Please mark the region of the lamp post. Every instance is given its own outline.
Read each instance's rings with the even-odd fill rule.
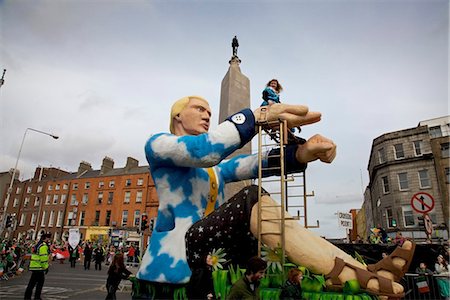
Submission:
[[[12,176],[7,192],[6,198],[4,202],[5,215],[6,213],[6,206],[9,202],[12,190],[12,185],[13,187],[16,172],[21,153],[23,147],[27,132],[32,131],[50,136],[54,139],[58,139],[59,137],[55,135],[39,130],[31,128],[27,128],[24,133],[20,148],[18,154],[13,171]],[[6,220],[6,217],[2,219]],[[5,222],[2,223],[5,224]]]

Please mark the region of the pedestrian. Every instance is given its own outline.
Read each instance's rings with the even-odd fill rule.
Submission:
[[[212,269],[213,261],[212,257],[209,253],[204,260],[205,264],[196,268],[192,270],[192,274],[189,282],[186,289],[187,293],[189,299],[207,299],[209,300],[214,298],[214,288],[212,274]]]
[[[74,248],[70,245],[68,246],[69,254],[69,258],[70,266],[71,268],[75,268],[76,262],[79,257],[78,246],[78,245]]]
[[[87,242],[87,243],[83,252],[84,258],[84,270],[88,270],[90,269],[90,265],[92,258],[93,251],[92,246],[90,242]]]
[[[25,292],[24,299],[31,299],[32,293],[35,286],[36,286],[35,294],[34,299],[41,299],[41,293],[45,280],[45,276],[48,272],[49,268],[49,257],[50,251],[47,243],[49,243],[51,237],[51,233],[43,233],[40,238],[38,242],[33,248],[29,269],[32,273],[27,287]]]
[[[112,299],[116,300],[116,292],[120,283],[122,279],[128,279],[132,273],[125,267],[124,262],[124,257],[122,253],[117,253],[119,254],[115,254],[112,262],[108,270],[108,274],[106,286],[107,292],[106,300]]]
[[[93,253],[94,257],[95,265],[95,270],[97,270],[101,271],[102,263],[104,259],[104,252],[102,247],[101,244],[98,244],[96,248],[95,248]]]
[[[233,284],[227,297],[228,300],[251,299],[259,299],[259,288],[260,280],[264,277],[267,266],[267,262],[259,257],[255,256],[255,257],[250,258],[247,264],[247,268],[243,277],[242,277],[237,281]]]
[[[302,299],[302,293],[301,282],[303,278],[303,274],[302,271],[297,268],[293,268],[289,270],[288,274],[288,278],[282,288],[280,296],[280,299],[287,300],[291,300]]]
[[[130,244],[130,246],[128,250],[127,259],[127,260],[129,263],[133,263],[134,261],[135,252],[135,248],[134,248],[133,244]]]

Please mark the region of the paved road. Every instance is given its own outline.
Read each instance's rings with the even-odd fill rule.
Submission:
[[[50,272],[47,274],[42,294],[42,298],[48,300],[57,300],[64,299],[79,300],[102,299],[106,297],[105,287],[107,275],[107,266],[103,266],[102,271],[95,271],[92,264],[90,270],[84,270],[82,263],[78,262],[76,268],[70,268],[69,263],[62,264],[55,262],[50,266]],[[0,281],[0,299],[23,299],[24,293],[32,272],[25,271],[22,275],[14,277],[7,281]],[[131,299],[131,293],[129,289],[122,292],[117,292],[117,300]],[[135,267],[129,270],[135,274],[137,270]],[[131,282],[122,280],[123,285]]]

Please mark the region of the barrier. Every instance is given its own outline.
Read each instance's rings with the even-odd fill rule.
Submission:
[[[405,290],[406,294],[404,299],[411,300],[429,300],[446,299],[440,295],[439,287],[437,281],[439,279],[445,279],[448,281],[450,280],[448,276],[436,275],[420,275],[416,274],[406,273],[404,277],[405,283]],[[428,286],[428,290],[423,288],[420,291],[420,287],[423,286],[422,282],[426,282]],[[422,280],[425,279],[425,281]]]

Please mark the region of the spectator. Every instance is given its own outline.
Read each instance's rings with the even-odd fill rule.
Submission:
[[[212,276],[212,264],[213,264],[211,255],[208,254],[205,258],[205,265],[197,268],[193,269],[191,277],[187,287],[188,298],[193,299],[213,299],[214,291],[213,281]]]
[[[227,298],[228,300],[247,299],[259,299],[259,286],[260,280],[264,277],[267,266],[267,262],[257,256],[250,258],[247,264],[247,268],[244,276],[234,283],[231,288],[230,292]]]
[[[303,278],[303,273],[297,268],[293,268],[291,269],[290,269],[288,274],[288,278],[284,285],[283,285],[280,297],[280,299],[289,300],[302,299],[302,293],[301,282]]]
[[[95,270],[97,270],[101,271],[101,266],[104,259],[104,252],[102,247],[101,244],[98,244],[93,253],[94,257],[95,265]]]
[[[90,265],[92,258],[93,251],[92,246],[90,242],[87,242],[87,243],[83,252],[84,258],[84,270],[88,270],[90,269]]]
[[[396,232],[396,235],[393,242],[395,242],[393,243],[399,246],[402,246],[405,240],[405,238],[403,237],[401,232]]]
[[[447,300],[449,300],[450,298],[450,281],[449,277],[450,271],[450,267],[445,259],[442,255],[438,255],[436,264],[435,265],[435,270],[436,274],[441,275],[443,275],[436,278],[436,281],[438,285],[440,294],[443,297]]]
[[[419,267],[416,268],[415,272],[420,275],[430,275],[434,273],[429,269],[427,267],[425,263],[421,262],[419,266]]]
[[[107,292],[106,300],[112,299],[116,299],[116,292],[122,279],[128,279],[132,273],[128,270],[126,268],[124,264],[124,257],[122,253],[117,253],[119,254],[115,254],[112,262],[108,270],[108,274],[106,286]]]

